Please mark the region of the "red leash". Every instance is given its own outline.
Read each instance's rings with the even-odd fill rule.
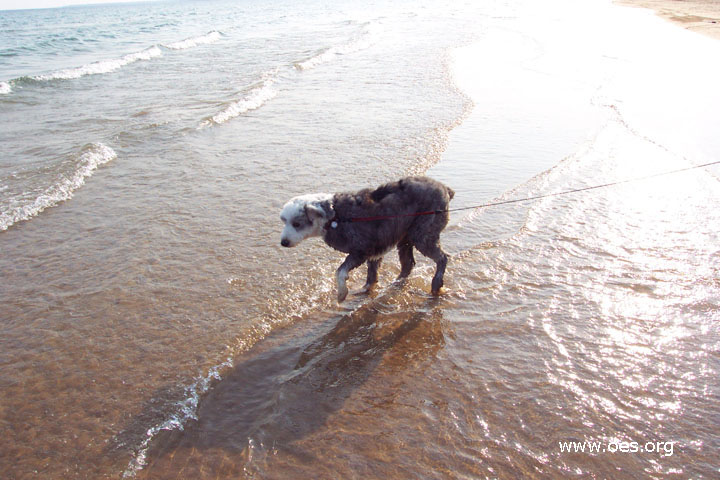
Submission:
[[[406,214],[393,215],[381,216],[361,217],[357,217],[349,219],[350,222],[365,222],[379,220],[387,220],[396,218],[417,216],[430,215],[446,212],[448,212],[451,210],[436,210],[434,211],[429,211],[421,212]]]

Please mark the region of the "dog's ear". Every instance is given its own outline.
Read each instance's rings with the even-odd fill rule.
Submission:
[[[312,222],[318,218],[327,219],[327,213],[320,205],[312,203],[305,204],[305,212],[309,220]]]

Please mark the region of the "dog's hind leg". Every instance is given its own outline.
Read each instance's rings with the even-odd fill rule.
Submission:
[[[413,245],[408,241],[406,240],[398,244],[397,250],[398,249],[399,258],[401,266],[401,271],[398,277],[398,279],[406,278],[411,272],[415,264],[413,253]]]
[[[439,238],[433,242],[422,242],[415,245],[423,255],[435,261],[437,266],[435,274],[432,280],[431,289],[431,293],[435,295],[439,294],[440,289],[444,283],[444,274],[448,260],[448,255],[441,249],[439,242]]]
[[[348,293],[346,282],[350,271],[359,266],[364,262],[364,259],[350,253],[338,269],[336,273],[337,287],[337,294],[338,302],[344,301]]]
[[[377,283],[378,279],[378,270],[380,265],[382,261],[382,256],[381,258],[373,259],[367,261],[367,278],[365,286],[363,287],[365,291],[369,291],[372,286]]]

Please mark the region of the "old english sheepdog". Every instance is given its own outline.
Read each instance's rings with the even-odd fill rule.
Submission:
[[[438,294],[442,285],[448,257],[439,244],[440,234],[449,220],[448,205],[454,194],[453,190],[439,182],[427,177],[409,177],[371,189],[364,189],[354,193],[320,194],[303,195],[292,199],[283,207],[280,217],[285,224],[281,237],[281,246],[294,247],[306,238],[321,236],[329,246],[348,255],[336,272],[338,302],[342,302],[348,294],[346,283],[350,271],[367,261],[368,267],[365,289],[370,289],[377,281],[377,272],[384,255],[394,247],[398,248],[401,270],[398,278],[408,277],[414,265],[413,246],[422,254],[436,262],[436,271],[432,280],[432,294]]]

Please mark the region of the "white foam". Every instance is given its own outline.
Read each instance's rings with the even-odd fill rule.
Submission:
[[[217,31],[213,31],[204,35],[196,37],[189,38],[181,41],[163,45],[167,48],[173,50],[181,50],[195,47],[199,45],[210,44],[217,42],[221,37],[221,33]]]
[[[56,181],[32,201],[23,205],[18,205],[0,213],[0,231],[5,230],[15,223],[29,219],[37,215],[47,208],[52,207],[71,198],[76,190],[81,187],[99,166],[116,158],[117,154],[109,147],[100,143],[95,143],[84,146],[72,171],[68,174],[62,174],[57,177]]]
[[[32,78],[39,81],[60,80],[76,79],[88,75],[102,74],[112,72],[132,63],[142,60],[149,60],[163,55],[161,48],[157,44],[144,50],[128,54],[118,58],[94,62],[78,67],[59,70],[48,74],[36,76]],[[171,50],[182,50],[195,47],[199,45],[210,44],[217,42],[223,35],[217,31],[212,31],[207,34],[160,46],[164,47]],[[0,93],[10,93],[9,85],[0,81]],[[8,92],[4,91],[7,85]]]
[[[12,92],[12,89],[9,83],[4,82],[0,82],[0,94],[8,94]]]
[[[372,45],[372,32],[368,26],[362,34],[346,43],[328,48],[310,58],[295,64],[296,69],[301,70],[308,70],[314,68],[319,65],[329,62],[340,56],[354,53],[366,49]]]
[[[138,52],[125,55],[119,58],[95,62],[79,67],[61,70],[45,75],[40,75],[32,78],[36,80],[43,81],[63,79],[76,79],[88,75],[102,74],[111,72],[119,69],[129,64],[142,60],[149,60],[157,57],[162,56],[162,51],[156,45],[149,48]]]
[[[259,108],[277,95],[277,91],[273,86],[276,80],[272,78],[266,80],[259,86],[253,89],[240,100],[232,103],[219,113],[215,115],[210,119],[205,121],[202,126],[210,124],[221,124],[226,122],[231,119],[241,115],[245,113]]]
[[[150,443],[158,433],[164,430],[183,430],[188,421],[197,419],[197,410],[201,396],[205,394],[214,383],[222,379],[221,372],[233,366],[232,361],[229,357],[225,362],[211,369],[206,376],[197,378],[194,383],[189,386],[185,387],[185,399],[175,404],[172,412],[164,421],[148,429],[145,438],[123,474],[123,478],[132,478],[147,465],[147,455]]]
[[[216,384],[223,380],[223,376],[234,366],[233,356],[238,352],[246,351],[271,332],[274,327],[286,325],[294,318],[308,314],[326,303],[330,298],[334,298],[334,285],[332,281],[328,281],[326,266],[320,265],[312,268],[308,278],[318,279],[321,284],[306,289],[304,283],[302,290],[313,292],[307,300],[291,299],[292,308],[287,311],[287,304],[281,302],[284,306],[278,318],[266,317],[252,327],[252,332],[237,342],[233,347],[227,346],[231,354],[218,365],[211,368],[206,375],[195,377],[194,381],[189,385],[184,386],[184,394],[181,400],[172,404],[169,412],[162,421],[146,430],[145,437],[137,447],[133,456],[123,474],[123,478],[135,478],[139,472],[147,466],[147,457],[150,446],[157,434],[163,431],[183,431],[189,421],[198,421],[198,409],[201,398]],[[227,283],[232,283],[237,279],[229,278]],[[322,271],[322,275],[317,275],[314,270]]]

